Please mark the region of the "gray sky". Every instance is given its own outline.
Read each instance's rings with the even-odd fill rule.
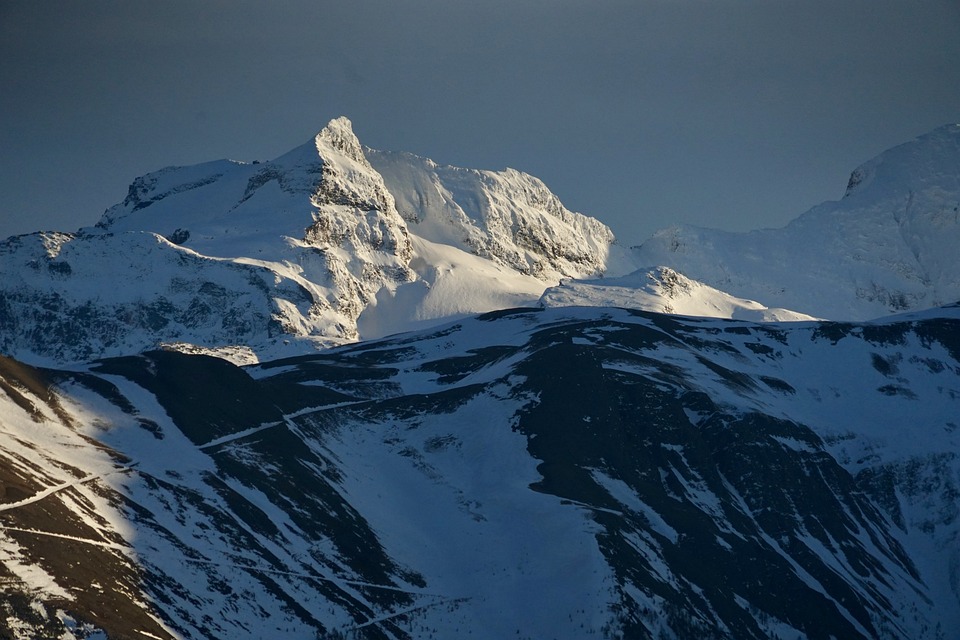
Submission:
[[[736,230],[781,226],[817,202],[841,197],[850,170],[879,152],[949,122],[960,122],[960,5],[959,1],[819,0],[290,0],[285,2],[88,0],[77,2],[0,0],[0,236],[42,229],[72,230],[96,222],[105,208],[123,199],[133,178],[159,168],[227,157],[240,160],[270,159],[307,140],[331,118],[346,114],[363,143],[379,149],[410,151],[447,164],[487,169],[516,168],[541,177],[568,207],[602,219],[626,245],[639,243],[656,229],[679,222]]]

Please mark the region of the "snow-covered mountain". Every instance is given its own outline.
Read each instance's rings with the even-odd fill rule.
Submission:
[[[949,126],[887,152],[853,172],[846,198],[816,207],[783,229],[736,234],[685,227],[665,229],[631,252],[617,245],[610,230],[597,220],[568,210],[538,179],[514,170],[482,171],[445,166],[410,154],[381,152],[361,146],[346,118],[337,118],[309,142],[270,162],[243,163],[225,160],[188,167],[167,168],[136,179],[124,201],[106,211],[98,225],[72,233],[40,233],[10,238],[0,245],[0,352],[36,363],[78,362],[165,346],[253,362],[360,339],[375,338],[481,312],[530,304],[620,306],[684,314],[775,320],[812,318],[866,319],[904,310],[930,307],[960,299],[960,265],[955,248],[960,240],[960,126]]]
[[[766,306],[787,308],[820,317],[836,319],[867,319],[907,310],[927,308],[960,301],[960,126],[953,123],[885,152],[852,172],[844,199],[818,205],[783,228],[734,233],[684,226],[672,227],[659,232],[635,250],[640,264],[665,265],[694,279],[738,297],[757,301]]]
[[[663,231],[631,254],[620,250],[604,224],[567,210],[537,179],[513,170],[490,172],[444,167],[424,158],[363,148],[345,119],[336,119],[306,144],[269,163],[216,162],[162,170],[138,179],[95,228],[17,236],[0,245],[0,526],[0,638],[570,638],[878,638],[950,640],[960,626],[960,306],[949,305],[868,322],[832,322],[812,319],[878,317],[960,299],[957,208],[960,204],[960,127],[947,127],[882,155],[854,172],[846,198],[811,210],[783,229],[734,234],[684,228]]]
[[[415,156],[364,152],[347,119],[335,119],[311,141],[268,163],[241,163],[225,160],[188,167],[170,167],[135,180],[125,200],[107,211],[97,225],[72,234],[42,233],[12,238],[1,244],[0,351],[31,360],[65,362],[132,353],[168,342],[217,349],[217,353],[251,359],[301,352],[306,348],[383,335],[422,324],[535,301],[547,286],[562,277],[589,277],[603,274],[613,240],[612,232],[600,222],[566,210],[539,180],[516,171],[481,172],[442,167]],[[401,199],[403,216],[381,174],[366,159],[374,158]],[[409,188],[396,182],[398,175],[412,178]]]
[[[0,591],[0,634],[15,638],[80,637],[103,629],[110,638],[442,638],[461,637],[738,638],[952,638],[960,625],[960,429],[960,307],[869,323],[751,323],[602,308],[519,309],[493,313],[430,330],[240,369],[219,358],[158,351],[61,369],[37,369],[0,357]]]

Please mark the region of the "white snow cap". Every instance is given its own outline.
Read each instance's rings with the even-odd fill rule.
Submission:
[[[886,191],[915,188],[923,184],[935,184],[955,192],[960,190],[960,124],[947,124],[917,138],[888,150],[856,168],[851,174],[844,197],[861,194],[875,186]]]

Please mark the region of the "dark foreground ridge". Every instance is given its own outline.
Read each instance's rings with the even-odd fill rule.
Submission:
[[[68,627],[77,638],[101,628],[111,638],[355,637],[362,638],[539,637],[654,638],[947,638],[960,624],[957,572],[960,382],[960,312],[954,307],[879,323],[755,324],[603,309],[507,310],[429,331],[243,368],[212,357],[157,351],[61,370],[34,368],[0,359],[0,533],[2,537],[0,638],[60,637]]]

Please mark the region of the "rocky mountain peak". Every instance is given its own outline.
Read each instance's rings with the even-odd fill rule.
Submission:
[[[61,362],[134,352],[174,341],[206,348],[244,347],[263,358],[315,344],[374,337],[477,312],[533,304],[615,304],[678,313],[773,320],[820,318],[865,320],[889,313],[941,305],[960,299],[956,248],[960,243],[960,126],[950,125],[887,152],[856,170],[847,198],[815,207],[784,228],[740,234],[681,227],[656,235],[629,256],[616,245],[611,230],[596,219],[568,210],[541,180],[516,170],[490,171],[446,166],[411,154],[379,152],[361,145],[348,118],[335,118],[312,139],[272,161],[248,163],[222,160],[186,167],[168,167],[136,179],[124,200],[106,212],[96,228],[35,238],[12,239],[0,245],[0,318],[11,329],[0,336],[0,350],[20,358],[49,357]],[[622,280],[610,279],[651,264],[673,270],[644,271]],[[569,281],[604,276],[592,285]]]
[[[134,352],[172,343],[191,349],[224,349],[267,357],[346,340],[374,336],[407,328],[402,322],[426,323],[504,307],[534,303],[548,284],[561,278],[602,274],[613,236],[601,222],[566,210],[541,181],[516,171],[492,172],[443,167],[408,154],[397,155],[388,166],[370,163],[378,154],[361,146],[348,118],[334,118],[314,138],[273,160],[249,162],[222,160],[184,167],[168,167],[135,179],[125,199],[107,211],[97,226],[73,236],[45,235],[45,258],[29,253],[36,241],[10,242],[0,249],[0,270],[9,276],[2,285],[0,316],[13,329],[0,337],[0,350],[31,360],[37,357],[63,362]],[[52,331],[65,337],[58,342],[45,339]],[[401,197],[407,218],[398,213],[397,197]],[[395,179],[400,174],[413,180],[412,186]],[[116,282],[116,273],[126,274],[126,281]],[[412,198],[421,208],[410,213]]]
[[[341,116],[330,121],[316,136],[315,143],[318,151],[322,157],[325,150],[332,149],[359,163],[366,164],[366,159],[361,145],[352,128],[352,123],[348,118]]]

